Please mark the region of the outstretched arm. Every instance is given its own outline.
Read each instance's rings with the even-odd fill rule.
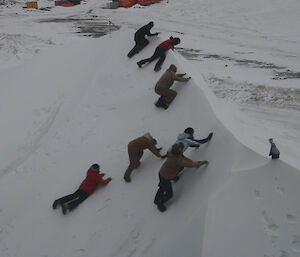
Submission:
[[[112,179],[113,178],[109,177],[108,178],[104,180],[103,178],[104,174],[99,174],[99,176],[97,178],[98,183],[102,185],[105,185],[109,183]]]

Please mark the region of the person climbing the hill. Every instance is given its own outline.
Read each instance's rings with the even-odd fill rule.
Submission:
[[[208,137],[207,137],[203,139],[195,139],[194,136],[194,129],[191,127],[189,127],[185,129],[183,133],[180,133],[177,137],[175,144],[180,143],[181,143],[184,145],[183,152],[185,152],[186,151],[188,147],[197,148],[199,148],[201,144],[207,143],[208,142],[212,139],[213,133],[209,133]],[[182,174],[180,171],[179,171],[175,178],[173,179],[176,183],[179,180]]]
[[[276,146],[272,138],[271,139],[270,137],[269,142],[271,144],[270,153],[269,151],[269,156],[271,156],[273,160],[274,159],[279,159],[280,152]]]
[[[130,164],[129,165],[125,172],[124,176],[124,180],[127,182],[131,182],[131,178],[130,177],[133,170],[137,168],[140,164],[140,160],[142,157],[145,149],[149,149],[152,153],[158,157],[162,158],[166,158],[159,153],[162,148],[156,148],[157,141],[152,136],[149,132],[142,136],[135,139],[129,142],[128,147],[128,152]]]
[[[157,207],[159,211],[164,212],[166,209],[165,203],[173,197],[172,181],[183,168],[186,167],[190,168],[193,167],[199,167],[203,165],[209,165],[208,161],[199,161],[195,162],[188,158],[183,155],[184,143],[173,144],[171,151],[167,153],[167,159],[164,163],[160,169],[159,174],[159,182],[158,186],[159,186],[158,190],[155,196],[154,203]]]
[[[213,134],[211,131],[209,134],[206,138],[202,139],[195,139],[194,136],[194,129],[191,127],[189,127],[185,129],[184,132],[179,134],[175,143],[183,143],[184,145],[183,153],[184,152],[185,152],[188,147],[195,147],[197,148],[201,146],[199,145],[209,142],[212,138]]]
[[[159,58],[155,66],[154,71],[159,71],[166,57],[166,52],[170,49],[174,50],[174,46],[179,44],[180,42],[180,38],[174,38],[171,36],[168,40],[164,41],[156,47],[154,54],[149,58],[140,60],[137,64],[139,67],[140,68],[146,63],[150,63],[158,58]]]
[[[151,33],[150,31],[154,25],[154,22],[152,21],[150,22],[139,29],[135,32],[134,38],[135,42],[135,46],[131,49],[127,56],[130,58],[134,56],[134,55],[138,53],[143,49],[149,44],[149,41],[144,37],[148,36],[149,37],[156,36],[160,33]]]
[[[94,164],[88,169],[86,178],[82,182],[79,187],[73,194],[67,195],[58,199],[54,201],[52,206],[55,210],[59,204],[60,205],[62,206],[62,211],[64,215],[69,211],[73,210],[75,208],[92,194],[93,194],[94,190],[99,186],[97,185],[105,185],[109,183],[109,182],[113,179],[109,177],[106,179],[102,179],[105,175],[104,173],[100,174],[100,167],[98,164]]]
[[[192,78],[190,77],[186,78],[182,77],[186,75],[186,73],[181,74],[177,74],[177,67],[173,64],[170,65],[170,66],[161,77],[158,81],[155,86],[155,93],[159,95],[160,97],[156,103],[154,104],[158,107],[161,107],[165,109],[167,109],[171,103],[175,98],[177,96],[177,92],[174,90],[170,89],[174,82],[175,81],[183,82],[187,82]]]

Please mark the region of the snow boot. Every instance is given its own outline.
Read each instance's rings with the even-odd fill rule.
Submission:
[[[168,107],[168,105],[164,97],[161,96],[155,104],[157,107],[161,107],[165,109],[169,108]]]
[[[142,68],[143,63],[140,61],[138,62],[137,63],[138,67],[141,68]]]
[[[157,207],[160,212],[165,212],[166,210],[166,208],[164,204],[160,203],[156,205],[158,206]]]
[[[128,177],[124,177],[124,180],[129,183],[130,181],[131,183],[131,179]]]
[[[53,203],[52,208],[55,209],[57,208],[57,206],[59,203],[56,199]]]
[[[157,72],[161,70],[161,66],[155,66],[154,71]]]
[[[65,203],[63,204],[62,205],[62,212],[64,216],[67,212],[68,210],[68,205],[69,204]]]

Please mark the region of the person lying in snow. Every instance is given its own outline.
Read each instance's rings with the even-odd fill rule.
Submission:
[[[137,63],[140,69],[145,63],[150,63],[155,60],[159,58],[155,66],[154,71],[159,71],[166,57],[166,54],[169,49],[170,49],[174,50],[174,46],[179,44],[180,42],[180,38],[174,38],[171,36],[168,40],[164,41],[156,47],[154,54],[149,58],[141,60],[138,62]]]
[[[155,147],[157,143],[156,139],[153,138],[149,132],[140,137],[139,137],[129,142],[128,147],[128,152],[130,164],[129,165],[125,172],[124,176],[124,180],[127,182],[131,182],[131,178],[130,177],[133,170],[137,168],[140,164],[140,160],[143,156],[143,152],[145,149],[149,149],[152,153],[158,157],[163,158],[164,158],[159,151],[163,148],[157,148]]]
[[[75,208],[87,198],[91,195],[98,186],[99,185],[104,185],[108,184],[111,180],[110,176],[108,178],[104,180],[103,178],[105,174],[104,173],[100,174],[100,167],[98,164],[94,164],[88,169],[86,178],[83,181],[79,187],[73,194],[67,195],[58,199],[54,201],[53,206],[52,204],[53,209],[56,209],[58,205],[62,205],[62,211],[64,215],[66,214],[68,210],[70,211],[74,209]]]
[[[269,142],[271,144],[270,153],[269,151],[269,156],[272,156],[272,159],[279,159],[280,152],[273,141],[272,137],[271,139],[270,137]]]
[[[135,32],[134,38],[135,42],[135,46],[131,49],[127,56],[130,58],[134,56],[134,55],[138,53],[143,49],[149,44],[149,41],[144,37],[148,36],[149,37],[156,36],[160,33],[151,33],[150,31],[154,25],[154,22],[152,21],[150,22],[139,29]]]
[[[203,165],[208,165],[208,161],[199,161],[195,162],[188,158],[183,155],[184,143],[173,144],[171,151],[167,153],[167,159],[164,163],[160,169],[159,174],[159,179],[158,190],[155,196],[154,203],[157,207],[159,211],[164,212],[166,209],[165,203],[173,197],[172,181],[185,166],[189,168],[194,167],[199,167]]]
[[[159,95],[160,95],[160,97],[156,103],[155,105],[158,107],[163,107],[161,108],[167,109],[171,103],[175,98],[177,96],[177,92],[174,90],[170,89],[174,82],[175,81],[183,82],[187,82],[189,81],[191,77],[186,78],[182,77],[187,74],[185,73],[181,74],[177,74],[177,67],[173,64],[170,65],[170,66],[161,77],[158,81],[155,86],[155,93]]]

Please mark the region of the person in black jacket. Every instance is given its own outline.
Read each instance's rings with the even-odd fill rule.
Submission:
[[[269,151],[269,156],[273,157],[271,158],[274,159],[279,159],[280,153],[280,152],[276,146],[272,138],[269,138],[269,143],[271,144],[270,153]]]
[[[134,34],[135,45],[128,54],[127,56],[130,58],[132,57],[144,48],[149,44],[149,41],[144,37],[147,36],[156,36],[160,33],[153,33],[153,35],[150,31],[154,25],[154,22],[152,21],[142,27],[136,31],[135,36]]]

